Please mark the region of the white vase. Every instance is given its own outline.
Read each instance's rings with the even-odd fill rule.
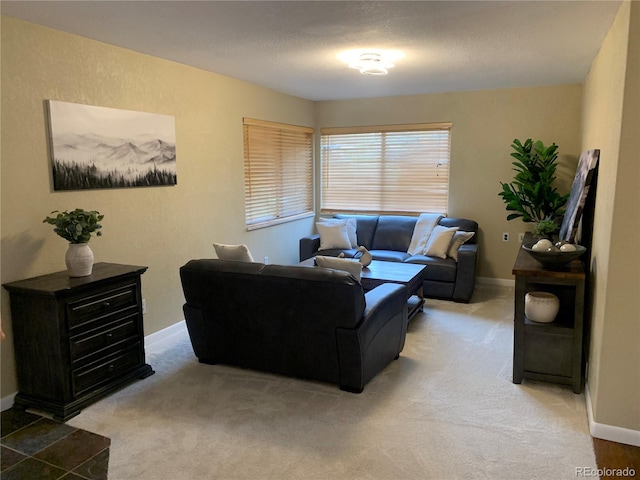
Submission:
[[[70,277],[82,277],[91,275],[92,271],[94,257],[92,251],[87,243],[74,244],[70,243],[65,256],[65,261]]]
[[[560,306],[558,297],[551,293],[539,291],[535,291],[525,294],[525,314],[528,319],[535,322],[544,323],[549,323],[554,321]]]

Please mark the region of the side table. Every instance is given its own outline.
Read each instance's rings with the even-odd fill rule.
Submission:
[[[10,296],[15,355],[19,391],[14,400],[14,407],[22,409],[32,408],[49,413],[57,420],[65,421],[76,415],[85,407],[137,378],[145,378],[155,373],[145,359],[141,290],[141,276],[148,267],[103,263],[96,263],[91,276],[72,278],[64,271],[5,284]]]
[[[575,260],[559,269],[554,270],[544,267],[521,248],[515,262],[512,272],[515,276],[513,373],[513,383],[521,383],[524,378],[571,385],[575,394],[583,390],[586,360],[584,354],[584,308],[585,270],[581,260]],[[546,291],[554,294],[560,299],[560,308],[555,321],[548,323],[536,323],[525,317],[525,294],[531,291]]]

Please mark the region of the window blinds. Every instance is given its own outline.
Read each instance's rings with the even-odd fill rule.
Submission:
[[[313,154],[312,142],[314,129],[310,128],[244,118],[243,123],[246,225],[249,230],[292,220],[313,214]]]
[[[326,213],[352,211],[378,213],[415,213],[430,212],[447,214],[448,199],[451,123],[396,125],[367,127],[325,128],[321,130],[321,211]]]

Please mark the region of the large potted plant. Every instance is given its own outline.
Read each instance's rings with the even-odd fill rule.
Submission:
[[[540,225],[539,230],[544,230],[544,234],[549,235],[559,230],[558,220],[569,197],[569,193],[561,195],[554,186],[558,146],[554,143],[547,147],[539,140],[534,142],[529,138],[523,143],[515,138],[511,146],[514,151],[510,155],[517,160],[512,162],[517,173],[511,183],[505,183],[501,182],[502,190],[499,194],[506,204],[506,210],[512,212],[507,216],[507,220],[520,218],[525,222],[532,222]],[[556,229],[550,228],[552,224],[557,225]]]
[[[50,213],[56,216],[47,216],[42,223],[47,223],[55,226],[54,232],[69,242],[69,247],[65,255],[65,261],[70,277],[78,277],[91,275],[93,264],[93,253],[88,244],[94,231],[97,237],[102,235],[100,221],[105,217],[97,211],[88,211],[78,208],[72,211],[54,211]]]

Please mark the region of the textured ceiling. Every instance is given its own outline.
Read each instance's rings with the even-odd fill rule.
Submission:
[[[342,99],[573,83],[582,83],[619,8],[620,1],[380,1],[370,2],[308,1],[34,1],[16,2],[3,0],[0,5],[2,14],[225,75],[312,100]],[[343,50],[369,47],[402,50],[406,55],[387,76],[379,77],[361,75],[340,62],[335,56]]]

